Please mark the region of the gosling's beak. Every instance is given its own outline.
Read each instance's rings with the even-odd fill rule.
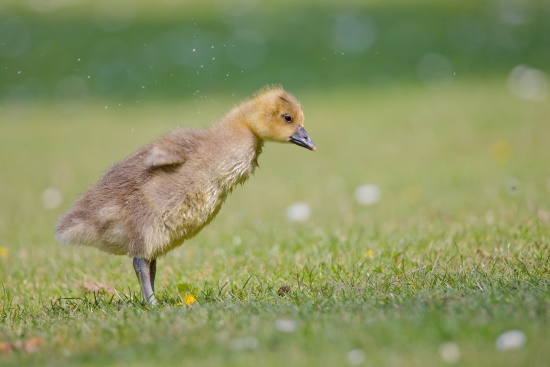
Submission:
[[[310,150],[314,151],[317,149],[314,143],[310,138],[306,131],[303,127],[299,127],[296,131],[295,134],[290,137],[289,141],[295,144],[306,148]]]

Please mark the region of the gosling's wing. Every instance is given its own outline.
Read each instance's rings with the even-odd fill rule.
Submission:
[[[180,128],[175,129],[159,140],[146,147],[144,153],[143,162],[148,170],[157,167],[180,165],[194,159],[196,150],[198,146],[203,145],[209,140],[208,137],[211,133],[206,130],[185,128]],[[137,153],[141,158],[141,151]]]
[[[156,167],[159,167],[171,165],[179,165],[185,163],[186,159],[186,152],[183,146],[170,140],[160,140],[152,145],[144,157],[144,163],[148,169]]]

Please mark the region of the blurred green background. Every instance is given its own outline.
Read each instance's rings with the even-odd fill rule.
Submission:
[[[202,1],[161,0],[157,2],[134,1],[36,0],[4,0],[0,6],[0,98],[3,104],[19,101],[37,100],[58,101],[98,98],[132,103],[154,99],[191,99],[216,93],[247,94],[264,84],[280,83],[296,93],[306,90],[330,92],[340,88],[377,88],[407,84],[446,82],[468,78],[486,79],[508,75],[514,67],[524,64],[537,69],[548,70],[550,63],[550,2],[542,0],[487,0],[443,1],[429,0],[407,1],[271,1],[243,0],[231,2],[206,0]]]

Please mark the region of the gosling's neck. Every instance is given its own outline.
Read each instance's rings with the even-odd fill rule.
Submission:
[[[264,140],[256,134],[253,128],[255,118],[256,120],[254,105],[253,101],[249,100],[235,107],[222,118],[217,125],[217,127],[230,133],[232,139],[236,142],[247,142],[253,147],[257,157],[260,153],[264,143]]]

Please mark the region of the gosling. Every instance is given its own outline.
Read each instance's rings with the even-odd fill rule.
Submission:
[[[302,107],[296,98],[279,86],[271,86],[259,91],[252,97],[232,109],[213,126],[207,129],[177,128],[158,140],[139,149],[123,160],[113,165],[95,185],[88,190],[58,222],[55,235],[58,240],[66,244],[92,246],[109,253],[132,256],[134,269],[141,286],[143,300],[153,305],[158,304],[153,291],[156,271],[156,259],[198,234],[216,216],[228,194],[238,185],[245,182],[258,165],[257,161],[265,141],[290,142],[313,151],[317,149],[304,128],[304,115]]]

